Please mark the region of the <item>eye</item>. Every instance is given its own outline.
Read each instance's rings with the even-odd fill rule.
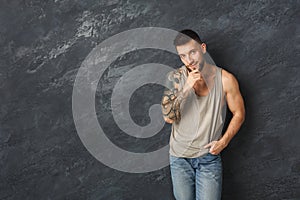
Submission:
[[[196,53],[195,50],[193,50],[190,52],[192,55]]]
[[[184,55],[180,55],[181,58],[184,58],[186,56]]]

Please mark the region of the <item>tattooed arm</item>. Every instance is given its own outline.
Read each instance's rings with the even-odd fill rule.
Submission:
[[[163,113],[164,119],[167,123],[179,122],[181,117],[180,112],[180,105],[182,101],[187,95],[187,90],[181,89],[183,90],[178,91],[177,87],[173,89],[169,89],[165,91],[163,96],[161,104]]]
[[[182,73],[184,73],[184,71],[179,69],[180,70],[178,70],[174,72],[170,72],[167,77],[167,81],[166,85],[168,88],[164,93],[161,104],[163,116],[164,116],[164,120],[168,123],[179,122],[181,118],[180,111],[180,105],[182,101],[182,100],[186,98],[188,94],[188,92],[193,86],[198,79],[200,79],[200,74],[198,70],[195,70],[189,73],[187,80],[183,87],[181,89],[179,84],[181,80]]]

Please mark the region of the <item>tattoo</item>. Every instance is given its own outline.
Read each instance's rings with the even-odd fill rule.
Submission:
[[[181,77],[184,71],[182,69],[178,69],[178,70],[172,72],[168,74],[168,83],[169,89],[165,90],[164,93],[161,104],[162,108],[162,112],[164,116],[170,119],[175,121],[177,123],[179,122],[181,118],[180,109],[180,104],[183,99],[185,95],[183,93],[181,89],[179,92],[179,88],[182,89],[179,84],[180,84]]]
[[[167,91],[165,91],[164,94],[162,101],[162,112],[164,116],[170,119],[176,121],[174,122],[179,122],[181,117],[180,112],[180,104],[177,98],[176,93],[173,92],[175,91],[169,90]]]

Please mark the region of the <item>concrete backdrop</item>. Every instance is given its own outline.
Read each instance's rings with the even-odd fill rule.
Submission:
[[[162,199],[173,199],[169,167],[154,172],[135,174],[120,172],[104,165],[93,157],[84,146],[77,134],[72,115],[72,92],[75,76],[82,62],[92,49],[104,40],[120,32],[135,28],[153,26],[179,30],[189,28],[196,30],[208,46],[208,50],[217,64],[237,76],[246,107],[246,120],[242,128],[223,153],[224,177],[223,200],[292,199],[300,199],[300,119],[299,42],[300,28],[299,24],[300,1],[236,1],[232,0],[224,1],[176,1],[156,0],[152,1],[122,0],[103,1],[87,0],[56,0],[52,1],[24,0],[2,0],[0,10],[0,199],[118,199],[141,199],[145,200]],[[132,152],[149,152],[160,148],[168,144],[170,125],[166,125],[160,133],[148,139],[137,139],[124,134],[114,122],[110,108],[110,98],[113,87],[122,75],[127,71],[138,65],[155,61],[176,68],[181,64],[177,57],[164,52],[146,49],[141,51],[130,53],[114,62],[106,71],[97,87],[96,107],[99,122],[103,127],[108,137],[117,145]],[[130,100],[130,112],[133,120],[141,126],[147,125],[150,119],[146,114],[151,105],[159,102],[163,86],[148,84],[138,89]]]

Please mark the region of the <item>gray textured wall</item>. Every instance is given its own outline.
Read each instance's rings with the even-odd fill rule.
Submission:
[[[238,134],[223,153],[224,173],[223,199],[253,200],[262,199],[300,199],[300,123],[299,40],[300,30],[299,21],[300,1],[212,1],[208,0],[196,1],[154,1],[120,0],[106,1],[84,0],[59,0],[49,1],[27,0],[2,0],[0,10],[0,188],[0,199],[164,199],[173,199],[169,167],[157,171],[141,174],[124,173],[110,168],[95,159],[86,149],[77,135],[72,116],[72,88],[77,71],[84,59],[95,46],[111,36],[129,29],[150,26],[162,27],[178,30],[189,28],[196,30],[207,44],[208,48],[216,64],[235,74],[240,83],[240,88],[245,99],[247,115],[245,123]],[[155,61],[175,67],[180,65],[178,58],[165,52],[146,50],[127,55],[110,66],[99,82],[96,108],[99,115],[99,120],[111,140],[120,147],[136,152],[147,152],[160,148],[168,143],[170,126],[166,125],[158,135],[148,139],[134,139],[121,132],[114,122],[109,109],[111,90],[122,74],[137,65]],[[136,123],[142,126],[149,123],[149,117],[144,115],[152,104],[159,102],[162,86],[146,85],[135,92],[131,99],[131,114]],[[146,100],[145,93],[151,94]]]

